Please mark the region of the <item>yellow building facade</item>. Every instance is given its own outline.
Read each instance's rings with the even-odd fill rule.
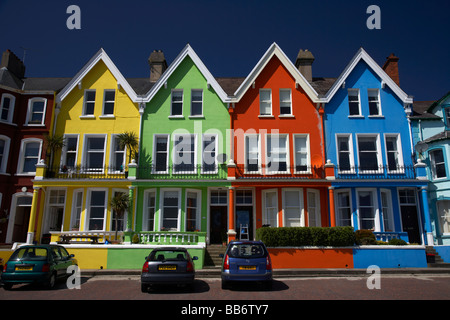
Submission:
[[[132,151],[120,139],[120,134],[133,133],[137,142],[139,136],[140,120],[139,104],[136,93],[116,67],[102,48],[89,61],[58,94],[52,138],[64,142],[53,150],[49,163],[40,162],[37,166],[36,176],[34,182],[34,194],[27,242],[54,242],[67,240],[84,241],[88,238],[94,242],[114,239],[116,227],[115,212],[111,209],[110,200],[120,193],[129,194],[133,200],[128,211],[116,221],[119,235],[127,229],[132,229],[134,217],[133,211],[135,198],[127,173]]]

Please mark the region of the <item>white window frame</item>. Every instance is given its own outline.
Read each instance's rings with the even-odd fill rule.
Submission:
[[[105,231],[106,225],[106,221],[108,210],[108,189],[106,188],[89,188],[87,191],[86,208],[86,212],[84,225],[85,227],[84,229],[88,231]],[[90,229],[91,211],[92,206],[91,205],[92,192],[103,192],[105,193],[104,204],[104,209],[103,218],[97,220],[102,220],[103,229]]]
[[[197,205],[195,208],[196,212],[195,221],[195,227],[194,231],[201,231],[201,220],[202,198],[202,194],[201,190],[195,189],[186,189],[185,192],[185,212],[184,221],[185,231],[190,231],[188,230],[187,229],[188,217],[187,213],[188,209],[188,193],[195,193],[197,198]]]
[[[272,227],[279,227],[279,219],[278,198],[278,189],[274,188],[276,189],[266,189],[262,191],[262,208],[263,212],[262,219],[262,225],[269,225]],[[272,194],[274,193],[275,195],[275,205],[269,208],[267,205],[267,196],[268,194]],[[269,216],[268,209],[274,209],[276,210],[275,219],[275,225],[271,225],[271,220]]]
[[[64,231],[65,210],[66,206],[67,198],[67,188],[63,188],[53,187],[52,188],[48,188],[46,191],[46,208],[45,213],[46,217],[44,221],[45,221],[45,226],[44,231],[46,232],[51,231],[60,232]],[[61,226],[61,230],[50,230],[51,217],[50,216],[52,207],[62,207],[63,209],[62,219]],[[62,203],[52,203],[50,202],[51,198],[51,195],[52,191],[57,191],[55,192],[64,191],[64,202]]]
[[[184,98],[184,94],[183,89],[172,89],[171,92],[171,105],[170,114],[169,118],[182,118],[183,116]],[[181,102],[176,102],[176,104],[181,104],[181,114],[174,114],[173,112],[173,108],[174,104],[173,97],[174,93],[180,93],[181,95]]]
[[[84,91],[83,106],[82,115],[81,117],[89,118],[90,117],[95,117],[95,103],[97,95],[96,90],[94,89],[87,89]],[[90,112],[89,114],[85,111],[87,111],[87,105],[88,103],[92,103],[94,104],[92,112],[92,115]],[[88,92],[89,93],[92,92],[94,93],[94,99],[93,101],[89,100],[89,101],[87,100],[88,96]]]
[[[41,126],[45,125],[45,120],[47,104],[47,99],[45,98],[39,97],[35,97],[28,100],[28,108],[26,121],[25,125],[28,126]],[[44,104],[43,110],[42,113],[42,117],[40,123],[31,123],[31,121],[33,114],[33,106],[35,102],[43,102]]]
[[[353,145],[353,138],[352,134],[348,133],[339,133],[341,134],[336,134],[335,138],[336,140],[336,149],[338,168],[338,172],[344,174],[354,174],[355,172],[354,154]],[[347,142],[349,147],[348,154],[349,154],[350,170],[342,170],[340,164],[340,160],[339,162],[340,157],[339,155],[341,151],[340,152],[339,145],[339,138],[347,138]]]
[[[83,147],[82,168],[84,172],[94,173],[98,173],[103,174],[105,170],[105,164],[107,140],[108,140],[107,134],[84,134],[83,141],[84,146]],[[88,140],[91,138],[104,138],[103,153],[103,159],[102,166],[100,169],[96,168],[92,168],[88,167],[88,161],[89,153],[94,151],[89,151],[88,148]]]
[[[311,173],[311,162],[310,143],[310,139],[309,134],[293,134],[293,138],[294,144],[293,142],[294,162],[294,172],[297,173],[303,173],[301,174],[307,173]],[[305,171],[297,170],[297,166],[301,164],[297,164],[297,155],[298,153],[305,154],[304,152],[299,152],[297,149],[297,138],[306,138],[306,167],[307,167]]]
[[[450,235],[450,200],[448,199],[442,199],[444,200],[439,200],[436,202],[437,216],[438,216],[439,230],[442,235]]]
[[[218,134],[203,134],[202,137],[202,141],[201,148],[202,146],[201,159],[201,166],[202,174],[217,174],[218,170],[217,156],[219,147]],[[213,137],[214,137],[214,155],[213,160],[214,158],[214,163],[212,164],[206,164],[207,165],[214,165],[214,170],[205,170],[205,164],[204,160],[205,158],[206,153],[211,154],[212,154],[212,151],[205,151],[206,149],[204,144],[206,139]]]
[[[20,153],[19,156],[17,172],[18,175],[35,175],[37,170],[33,171],[27,172],[24,171],[25,156],[26,145],[30,143],[39,143],[39,153],[37,157],[37,161],[36,164],[38,164],[41,159],[42,151],[43,140],[36,138],[26,138],[21,141]]]
[[[118,141],[116,141],[119,135],[120,134],[111,134],[110,150],[110,154],[109,165],[108,171],[112,173],[122,173],[125,171],[126,161],[126,157],[127,151],[125,145],[123,150],[116,151],[116,145],[118,145]],[[116,154],[123,154],[123,159],[121,164],[116,164],[116,157],[115,159]],[[122,170],[116,170],[116,167],[119,167],[122,166]]]
[[[7,166],[9,157],[9,152],[11,139],[8,137],[4,135],[0,135],[0,140],[4,141],[4,146],[2,156],[0,163],[0,174],[5,173],[6,173]]]
[[[358,165],[358,169],[360,174],[379,174],[383,173],[383,164],[381,148],[380,141],[380,134],[356,134],[357,143]],[[360,155],[359,144],[359,138],[375,138],[376,140],[376,151],[377,155],[378,169],[376,170],[365,170],[361,169]]]
[[[267,175],[278,174],[289,174],[290,172],[290,146],[289,135],[287,134],[266,134],[265,137],[265,174]],[[270,163],[273,157],[273,156],[269,157],[269,151],[270,151],[268,147],[269,143],[269,139],[273,142],[272,138],[274,137],[278,137],[278,142],[281,137],[284,137],[286,140],[286,170],[284,171],[278,170],[280,169],[279,167],[277,171],[273,171],[268,167],[269,161]],[[277,153],[278,156],[281,153]]]
[[[152,167],[152,173],[155,174],[167,174],[169,171],[169,166],[170,146],[170,135],[168,134],[154,134],[153,139],[153,154],[154,164]],[[166,141],[166,146],[167,148],[165,152],[166,153],[166,157],[165,170],[163,171],[157,171],[158,166],[156,162],[157,160],[157,142],[158,138],[165,139]]]
[[[203,111],[204,107],[203,98],[204,98],[203,89],[191,89],[191,104],[190,113],[190,117],[194,118],[197,117],[203,117]],[[193,115],[193,104],[195,103],[199,103],[201,106],[201,112],[202,113]],[[201,94],[201,100],[199,101],[194,101],[194,92],[200,92]]]
[[[361,109],[361,105],[360,90],[356,88],[349,88],[347,97],[348,99],[348,111],[349,117],[362,117]],[[358,99],[358,114],[350,114],[350,96],[356,96]]]
[[[445,155],[444,150],[443,148],[436,148],[428,151],[430,160],[430,169],[433,182],[434,181],[447,179],[448,173],[447,164]],[[445,176],[439,177],[437,177],[436,166],[437,164],[442,165],[444,165],[445,171]],[[438,151],[442,152],[443,162],[440,162],[436,163],[434,152],[435,152]]]
[[[81,229],[81,223],[82,215],[84,207],[84,190],[83,188],[79,188],[74,190],[73,189],[72,204],[71,216],[70,227],[72,229],[76,229],[76,225],[78,212],[77,212],[79,209],[78,228],[79,232]],[[77,204],[77,198],[80,193],[81,193],[81,204],[79,207]]]
[[[114,89],[105,89],[103,92],[103,98],[102,113],[102,117],[114,117],[114,115],[116,107],[116,90]],[[112,104],[113,106],[113,112],[111,113],[106,113],[105,110],[106,104]],[[114,100],[106,100],[106,96],[108,92],[109,93],[112,92],[114,93]]]
[[[321,215],[320,198],[320,191],[316,189],[312,189],[308,188],[306,194],[307,198],[307,202],[308,222],[308,226],[311,227],[322,227]],[[315,213],[314,218],[314,219],[316,221],[316,225],[312,225],[311,214],[311,208],[314,208]],[[310,193],[315,195],[315,203],[311,204],[309,197]]]
[[[384,136],[385,147],[386,163],[387,172],[390,173],[402,173],[405,171],[404,167],[403,154],[402,152],[401,137],[399,133],[394,133],[390,134],[386,133]],[[388,152],[392,152],[393,151],[388,151],[387,142],[388,137],[389,138],[394,138],[396,139],[397,155],[397,169],[395,170],[390,170],[389,167],[389,161]]]
[[[288,209],[286,203],[286,192],[297,192],[299,197],[299,205],[298,210],[299,217],[298,226],[303,227],[305,226],[304,208],[303,189],[301,188],[283,188],[282,191],[282,207],[283,227],[287,227],[292,226],[291,224],[288,226],[287,223],[286,210]],[[293,220],[295,219],[290,219]]]
[[[381,212],[383,220],[383,230],[386,232],[393,232],[395,231],[395,227],[393,213],[393,207],[391,190],[382,188],[381,190],[380,188],[380,196]],[[383,203],[383,195],[384,193],[386,198],[387,204],[386,208]],[[388,222],[389,226],[393,227],[387,230],[386,226],[386,221]]]
[[[367,89],[368,105],[369,117],[380,117],[382,116],[382,112],[380,98],[380,90],[378,89],[369,89],[371,88]],[[376,97],[376,100],[373,101],[377,104],[377,108],[378,114],[371,114],[370,111],[370,106],[371,100],[370,102],[370,97]]]
[[[290,89],[284,88],[286,89],[281,88],[283,89],[279,89],[279,99],[280,109],[279,111],[280,117],[288,117],[293,116],[292,103],[292,90]],[[282,106],[282,104],[288,104],[289,106],[289,113],[283,113],[281,112]],[[289,94],[289,100],[282,100],[282,92],[288,92]],[[286,107],[288,106],[283,106]]]
[[[350,226],[354,226],[353,212],[354,212],[353,206],[353,202],[351,189],[336,189],[335,192],[335,210],[336,226],[347,226],[349,225],[342,223],[346,220],[341,215],[340,208],[346,209],[348,208],[350,212]],[[349,207],[346,207],[340,206],[339,199],[339,195],[341,194],[347,194],[349,199]]]
[[[77,165],[78,157],[79,151],[78,153],[79,145],[79,134],[65,134],[64,137],[65,143],[62,149],[62,153],[60,165],[60,171],[65,168],[70,169],[75,169]],[[67,155],[69,151],[67,149],[68,147],[67,140],[71,138],[76,138],[77,142],[76,143],[75,157],[74,166],[75,167],[71,168],[67,165]],[[69,152],[73,153],[73,150]]]
[[[143,216],[143,226],[142,224],[143,231],[156,231],[157,227],[156,226],[156,219],[158,211],[157,204],[157,190],[154,188],[150,189],[148,189],[144,191]],[[153,222],[152,230],[149,230],[148,225],[149,227],[148,221],[149,223],[149,211],[152,207],[154,211],[153,220],[152,218]],[[149,206],[149,201],[150,197],[153,193],[155,201],[154,206],[154,207]]]
[[[0,118],[2,116],[4,105],[4,101],[7,97],[10,101],[10,105],[9,107],[7,119],[0,119],[0,122],[8,123],[12,123],[15,105],[16,97],[8,93],[3,93],[1,98],[0,113]]]
[[[244,134],[244,173],[247,174],[261,174],[262,166],[261,157],[261,135],[257,133],[253,134]],[[249,155],[248,148],[249,147],[248,140],[250,138],[255,138],[256,136],[257,142],[257,157],[258,165],[257,163],[258,170],[254,171],[252,171],[248,170],[248,166],[247,164],[249,159]],[[254,153],[253,151],[252,154]]]
[[[164,223],[165,210],[164,201],[164,196],[165,192],[177,192],[178,201],[177,208],[177,213],[178,211],[177,218],[177,229],[172,231],[180,231],[181,217],[181,189],[177,188],[161,188],[160,191],[160,213],[161,211],[159,222],[159,230],[162,230]]]
[[[272,117],[273,115],[272,93],[272,90],[270,89],[262,88],[260,89],[259,90],[259,116],[262,117]],[[265,103],[269,105],[270,107],[270,113],[264,113],[261,111],[263,111],[262,107]],[[264,92],[268,92],[270,96],[268,100],[263,100],[262,97],[262,93]]]
[[[172,169],[173,174],[196,174],[197,172],[197,138],[197,134],[185,133],[187,134],[173,134],[172,136],[173,140],[172,143],[173,147],[172,154],[172,161],[173,171]],[[185,158],[186,157],[184,153],[187,152],[187,154],[193,154],[193,171],[189,171],[183,170],[180,171],[176,170],[176,164],[183,165],[183,163],[179,163],[177,162],[180,149],[177,149],[176,143],[180,137],[183,137],[183,141],[185,137],[189,137],[189,139],[193,139],[194,150],[183,150],[183,155],[182,157]]]
[[[378,197],[377,190],[373,188],[357,188],[356,191],[357,217],[358,215],[358,225],[359,229],[363,229],[362,226],[362,220],[361,211],[362,207],[360,203],[360,193],[365,192],[367,192],[371,194],[372,200],[372,205],[371,207],[367,206],[363,208],[374,208],[373,209],[373,217],[374,225],[372,230],[375,232],[379,232],[381,231],[380,224],[380,219],[378,203]],[[367,220],[369,219],[364,219]]]

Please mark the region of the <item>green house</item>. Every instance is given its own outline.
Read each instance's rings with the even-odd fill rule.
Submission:
[[[139,230],[140,243],[182,244],[194,244],[198,242],[220,243],[227,230],[228,195],[227,162],[229,158],[230,142],[229,132],[230,118],[228,107],[227,95],[199,58],[190,45],[187,45],[168,68],[162,52],[153,52],[149,60],[152,73],[150,79],[155,81],[149,92],[144,96],[141,106],[140,149],[136,172],[136,178],[133,183],[137,197],[136,208],[135,230]]]

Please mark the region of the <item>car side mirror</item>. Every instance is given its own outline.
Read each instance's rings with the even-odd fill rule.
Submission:
[[[199,257],[195,256],[191,259],[194,260],[198,260],[198,258]]]

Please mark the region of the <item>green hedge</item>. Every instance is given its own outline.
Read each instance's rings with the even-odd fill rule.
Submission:
[[[256,239],[264,242],[267,247],[288,247],[311,246],[327,246],[336,247],[353,246],[355,243],[355,233],[353,227],[284,227],[278,228],[264,227],[256,230]]]

